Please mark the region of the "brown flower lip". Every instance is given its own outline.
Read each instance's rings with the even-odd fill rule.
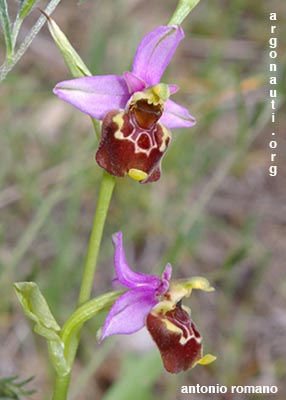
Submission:
[[[161,160],[167,149],[172,135],[168,129],[158,122],[163,112],[163,107],[159,104],[149,104],[146,99],[141,99],[131,104],[126,112],[118,110],[112,110],[104,117],[102,125],[102,134],[98,150],[96,154],[96,160],[99,165],[112,175],[119,177],[123,177],[127,174],[132,175],[136,170],[140,182],[144,183],[157,181],[161,175]]]
[[[165,368],[168,372],[176,374],[187,370],[195,365],[202,357],[202,338],[195,325],[191,319],[189,314],[181,304],[181,302],[176,304],[175,308],[164,313],[162,312],[158,314],[153,312],[149,313],[146,319],[146,325],[148,330],[156,344],[160,352],[163,363]]]

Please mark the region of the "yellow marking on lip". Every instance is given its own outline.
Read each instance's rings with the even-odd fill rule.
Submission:
[[[113,115],[112,121],[116,123],[117,124],[119,129],[121,129],[122,128],[124,123],[124,119],[123,118],[124,114],[125,113],[121,112],[119,113],[114,116]]]
[[[147,178],[148,176],[149,175],[145,172],[141,170],[133,168],[132,168],[128,171],[128,175],[133,179],[137,181],[141,181]]]
[[[199,360],[198,360],[194,366],[197,364],[203,365],[207,365],[213,362],[217,359],[217,357],[212,355],[213,354],[207,354],[204,356]]]
[[[162,143],[159,149],[160,152],[165,152],[167,147],[167,145],[166,143],[168,138],[170,138],[171,141],[171,131],[168,129],[163,125],[159,123],[159,125],[162,129],[163,132]]]

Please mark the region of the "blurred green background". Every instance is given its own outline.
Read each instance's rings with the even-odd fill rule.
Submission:
[[[187,107],[197,119],[197,126],[188,130],[175,130],[169,150],[164,159],[162,179],[156,184],[140,185],[128,178],[118,180],[106,226],[93,291],[94,295],[110,290],[113,268],[111,234],[122,229],[129,263],[134,269],[149,273],[160,273],[167,261],[172,263],[174,279],[202,274],[217,288],[213,293],[194,292],[185,303],[192,308],[192,316],[204,338],[204,348],[218,357],[215,363],[174,376],[164,372],[158,352],[145,331],[133,336],[109,338],[100,348],[96,342],[95,334],[103,320],[98,318],[85,326],[72,380],[70,399],[117,400],[186,399],[180,392],[181,385],[276,385],[280,389],[275,399],[286,399],[285,377],[286,373],[286,284],[285,280],[286,228],[285,98],[282,88],[285,84],[285,1],[241,0],[202,0],[183,24],[186,35],[162,80],[182,87],[173,98]],[[0,378],[17,375],[22,379],[34,376],[28,387],[37,391],[31,399],[49,399],[53,375],[47,363],[47,353],[44,341],[31,332],[29,323],[22,314],[12,288],[12,281],[35,280],[45,295],[57,320],[63,323],[75,306],[101,175],[94,158],[97,145],[90,119],[54,96],[51,91],[56,82],[71,78],[45,26],[27,52],[0,87],[0,150]],[[157,25],[166,24],[176,5],[176,0],[87,0],[80,5],[73,0],[60,3],[53,16],[94,74],[121,73],[130,68],[136,47],[143,36]],[[276,162],[271,164],[269,143],[274,126],[269,123],[271,115],[269,92],[269,47],[270,29],[269,12],[277,12],[278,61],[279,92],[277,103],[275,130],[278,143]],[[203,394],[186,397],[196,399],[264,399],[264,395],[236,395],[227,393],[218,395]],[[26,34],[38,16],[36,8],[22,25],[21,36]],[[278,164],[278,175],[269,177],[269,166]],[[8,0],[12,15],[17,1]],[[3,61],[4,44],[2,40],[0,56]],[[39,0],[38,5],[44,7],[47,2]]]

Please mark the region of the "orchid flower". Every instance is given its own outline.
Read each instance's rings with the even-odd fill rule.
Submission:
[[[131,72],[125,72],[121,75],[88,76],[58,83],[54,89],[54,93],[62,99],[90,116],[103,121],[101,138],[96,156],[97,163],[108,172],[115,176],[122,177],[127,174],[142,183],[153,182],[159,179],[161,174],[161,160],[167,149],[171,136],[170,129],[191,127],[195,124],[195,120],[186,109],[168,98],[178,90],[178,86],[161,83],[159,82],[179,43],[184,38],[184,33],[181,27],[174,25],[172,26],[159,26],[145,36],[139,45],[135,55]]]
[[[129,290],[119,297],[109,311],[101,332],[101,340],[116,334],[130,334],[138,331],[146,326],[148,330],[160,351],[164,366],[168,372],[177,373],[189,369],[198,363],[207,364],[214,361],[215,357],[209,354],[203,357],[202,338],[190,316],[190,310],[182,304],[182,299],[189,296],[193,288],[211,292],[213,289],[205,278],[197,277],[185,280],[171,281],[172,266],[168,263],[161,277],[135,272],[130,269],[126,260],[122,240],[122,233],[118,232],[113,237],[113,242],[115,247],[114,260],[116,276],[114,283],[119,283]]]

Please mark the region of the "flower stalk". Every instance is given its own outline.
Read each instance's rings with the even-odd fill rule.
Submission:
[[[67,321],[62,330],[61,334],[63,342],[65,346],[65,356],[70,367],[72,367],[79,343],[82,323],[98,313],[98,309],[94,309],[94,302],[99,299],[87,303],[90,297],[101,241],[106,218],[110,203],[116,179],[104,171],[102,177],[98,200],[89,242],[86,259],[84,267],[78,302],[78,308]],[[57,375],[54,390],[53,400],[66,400],[70,379],[70,373],[64,376]]]
[[[104,171],[102,177],[97,206],[95,214],[86,258],[78,302],[79,306],[88,301],[90,297],[95,270],[104,227],[108,210],[112,195],[115,183],[115,178]]]

